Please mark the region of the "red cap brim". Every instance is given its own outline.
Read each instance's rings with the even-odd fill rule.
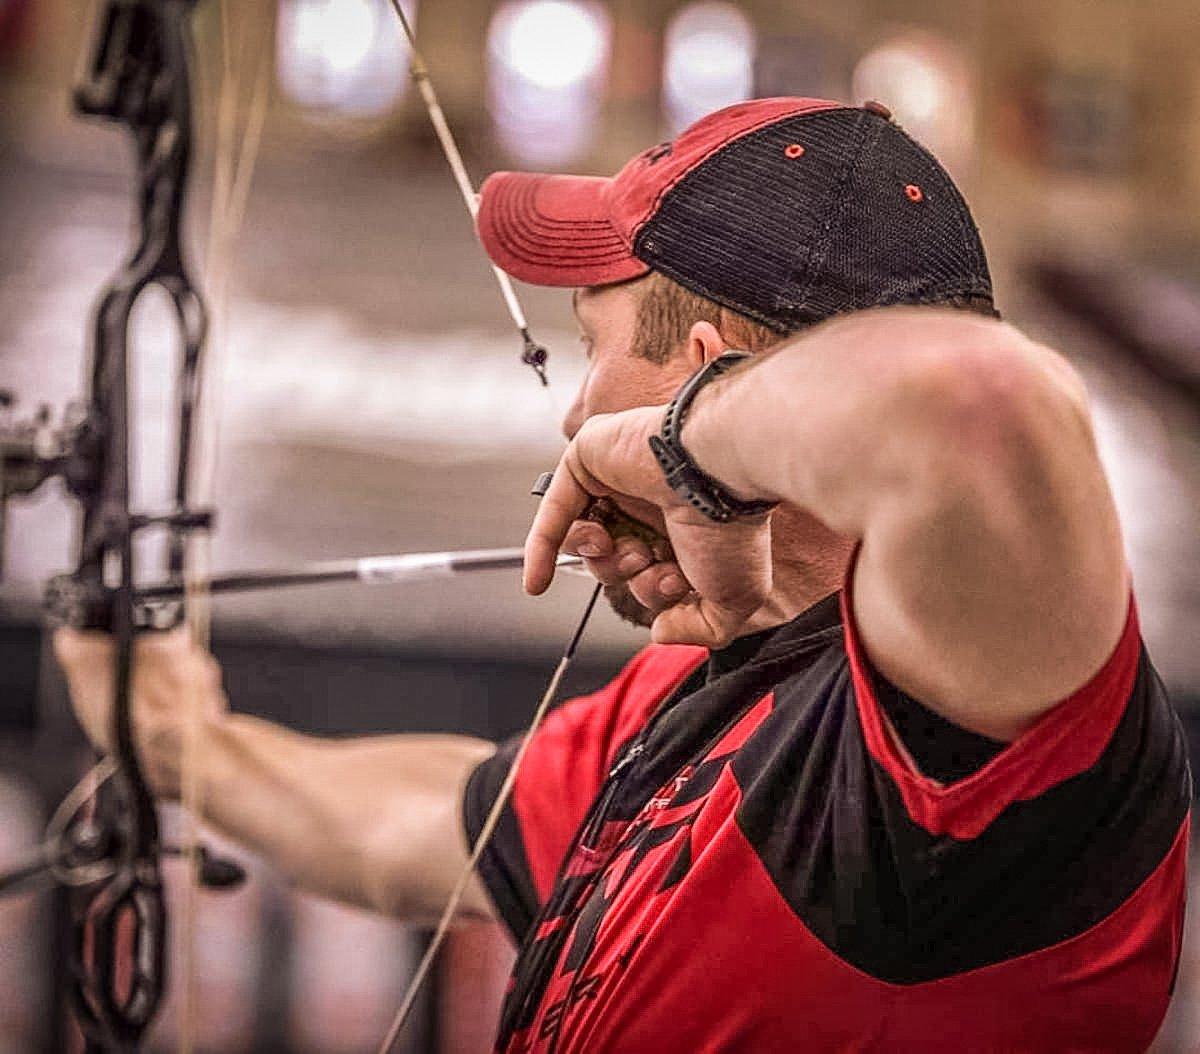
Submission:
[[[613,225],[607,204],[611,179],[596,177],[510,172],[500,172],[489,177],[482,186],[477,224],[479,236],[488,255],[500,268],[519,280],[542,286],[593,286],[628,280],[647,273],[651,268],[632,254],[631,247]]]

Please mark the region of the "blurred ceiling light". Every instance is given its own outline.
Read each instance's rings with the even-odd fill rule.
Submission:
[[[400,27],[386,0],[281,0],[277,36],[277,74],[282,91],[293,101],[312,111],[350,117],[373,117],[389,112],[402,95],[408,71],[408,51],[402,44]],[[416,0],[406,0],[403,6],[411,19],[415,18]]]
[[[493,46],[508,61],[515,72],[537,85],[551,89],[561,88],[591,75],[602,63],[606,46],[605,34],[594,11],[590,11],[583,5],[562,0],[535,0],[529,3],[510,5],[511,17],[497,20],[493,30]]]
[[[756,41],[754,26],[746,15],[731,3],[703,0],[684,7],[670,22],[666,36],[663,82],[665,102],[672,135],[710,111],[748,98],[753,94]]]
[[[524,162],[548,165],[566,164],[587,150],[594,133],[608,68],[611,28],[608,13],[599,3],[582,0],[512,0],[499,6],[490,25],[488,47],[488,99],[498,138],[507,151]]]
[[[861,59],[854,71],[852,82],[852,97],[857,102],[874,99],[884,103],[911,134],[933,152],[950,171],[960,170],[969,158],[974,133],[973,86],[966,58],[958,47],[950,42],[925,33],[911,33],[893,39],[877,47]]]

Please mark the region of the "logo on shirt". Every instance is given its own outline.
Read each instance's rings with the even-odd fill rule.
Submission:
[[[683,768],[649,797],[631,821],[595,817],[584,829],[592,831],[591,845],[576,845],[539,922],[537,939],[523,950],[514,975],[514,982],[497,1049],[506,1049],[515,1035],[536,1025],[535,1033],[541,1040],[557,1034],[569,1014],[583,1004],[595,1000],[604,983],[628,968],[645,935],[641,933],[605,932],[605,946],[622,950],[597,969],[587,970],[594,957],[601,928],[622,896],[633,895],[648,901],[667,893],[686,877],[693,863],[691,830],[733,753],[726,753]],[[654,869],[663,875],[651,888],[644,888],[645,878]]]

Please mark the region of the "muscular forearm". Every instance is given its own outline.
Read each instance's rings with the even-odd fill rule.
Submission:
[[[1083,684],[1105,660],[1124,624],[1128,591],[1119,523],[1095,445],[1082,385],[1064,360],[1006,326],[960,313],[891,308],[832,323],[702,390],[683,429],[683,441],[701,467],[741,496],[773,498],[810,512],[835,531],[862,542],[853,601],[860,629],[876,667],[898,685],[966,726],[1002,739],[1015,736],[1050,705]]]
[[[398,735],[336,740],[303,735],[262,720],[230,713],[222,689],[220,667],[209,653],[178,631],[138,639],[132,689],[133,719],[141,765],[157,797],[180,798],[185,782],[198,790],[203,817],[217,829],[264,857],[301,888],[393,915],[424,917],[440,911],[468,858],[459,815],[465,778],[494,748],[484,741],[455,735]],[[100,750],[111,751],[114,642],[105,634],[62,629],[55,634],[55,652],[68,679],[74,710],[84,730]],[[482,887],[474,883],[467,888],[463,911],[486,915],[490,909]],[[182,770],[185,741],[192,726],[201,730],[186,773]]]
[[[205,735],[200,760],[204,816],[216,828],[266,858],[299,887],[352,904],[403,917],[429,917],[440,910],[468,857],[460,821],[461,790],[470,771],[494,749],[484,741],[453,735],[399,735],[337,740],[312,738],[249,716],[226,715],[212,723]],[[471,887],[464,906],[468,913],[485,914],[489,909],[481,888]]]
[[[988,405],[997,376],[989,364],[1003,358],[1007,374],[1001,384],[1020,384],[1019,374],[1038,369],[1022,353],[1029,343],[1009,328],[969,315],[914,309],[893,309],[863,314],[819,328],[701,391],[684,426],[684,442],[698,463],[737,494],[778,500],[811,510],[835,530],[860,538],[893,498],[909,505],[925,490],[945,485],[971,437],[967,424],[986,424],[982,411],[1000,412],[998,405]]]

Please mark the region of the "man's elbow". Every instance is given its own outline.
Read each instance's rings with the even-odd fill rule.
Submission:
[[[1045,483],[1054,466],[1066,462],[1097,464],[1097,455],[1086,391],[1079,374],[1060,355],[1030,342],[1006,327],[1007,334],[926,360],[919,382],[926,411],[918,422],[933,463],[951,476],[974,480],[1006,480],[1012,485]]]
[[[1004,346],[964,352],[957,371],[944,371],[938,381],[943,408],[927,440],[931,470],[918,504],[950,522],[960,522],[966,538],[973,539],[1008,569],[1012,587],[1029,595],[1045,595],[1049,606],[1071,595],[1093,609],[1124,610],[1125,553],[1118,513],[1095,440],[1085,389],[1075,371],[1056,354],[1027,342],[1007,355]]]

